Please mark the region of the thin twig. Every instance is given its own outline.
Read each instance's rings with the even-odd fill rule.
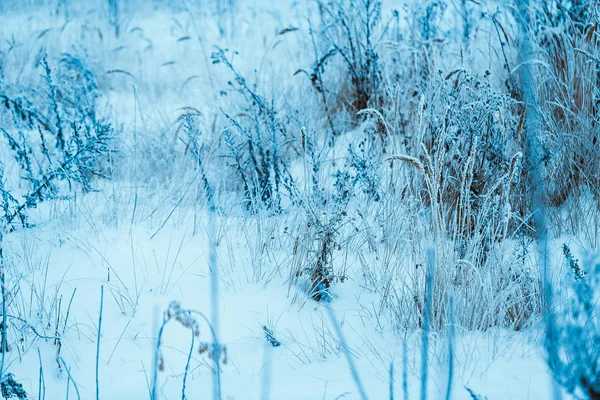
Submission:
[[[455,333],[454,326],[454,320],[453,299],[451,295],[448,302],[449,312],[449,321],[448,344],[449,359],[448,366],[448,380],[446,394],[445,400],[450,400],[451,396],[454,368],[454,337]]]
[[[77,385],[70,372],[70,368],[67,365],[63,358],[59,356],[59,359],[62,363],[64,367],[67,372],[68,376],[70,382],[72,382],[76,392],[78,400],[80,400],[81,399],[79,390]]]
[[[4,377],[5,354],[8,349],[6,336],[7,332],[6,328],[7,324],[7,309],[6,304],[5,281],[5,267],[3,255],[3,245],[2,241],[3,237],[1,229],[0,232],[0,280],[2,299],[2,327],[0,349],[2,353],[1,359],[0,370],[0,380]]]
[[[101,289],[100,308],[99,319],[97,334],[96,357],[96,369],[95,373],[96,389],[96,400],[99,400],[100,396],[99,395],[99,357],[100,351],[101,329],[102,321],[103,307],[104,287],[102,284]]]
[[[219,343],[218,339],[219,327],[219,273],[217,264],[216,245],[217,247],[216,228],[216,219],[215,206],[211,203],[209,206],[209,229],[208,233],[209,241],[209,260],[211,312],[211,329],[213,330],[214,348],[218,349]],[[221,375],[219,362],[220,358],[217,354],[213,359],[214,364],[213,387],[213,400],[221,400]]]
[[[407,372],[408,364],[408,346],[406,340],[403,340],[403,371],[402,375],[403,389],[404,400],[409,400],[408,385],[408,370]]]
[[[40,349],[39,350],[39,346],[37,349],[39,362],[39,367],[38,396],[38,400],[44,400],[45,398],[45,384],[43,372],[43,367]]]
[[[394,361],[390,362],[389,371],[389,398],[390,400],[394,400],[394,366],[393,362]]]
[[[191,342],[190,349],[188,355],[185,369],[183,378],[182,391],[182,400],[186,400],[187,398],[185,394],[186,388],[187,378],[189,371],[190,364],[195,342],[195,336],[196,332],[192,329],[191,330]]]

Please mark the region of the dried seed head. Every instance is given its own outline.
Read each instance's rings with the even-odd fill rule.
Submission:
[[[408,155],[402,154],[398,155],[395,155],[387,158],[386,161],[389,161],[398,160],[411,165],[415,167],[419,172],[424,172],[424,167],[420,160],[414,157]]]
[[[207,352],[208,348],[208,344],[206,343],[201,343],[198,350],[199,354],[203,354],[203,353]]]

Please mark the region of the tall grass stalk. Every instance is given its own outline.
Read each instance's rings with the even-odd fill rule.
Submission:
[[[40,348],[38,347],[37,349],[39,365],[39,369],[38,390],[38,400],[44,400],[45,398],[45,393],[46,389],[45,384],[45,380],[43,370],[43,366]]]
[[[5,286],[5,281],[6,267],[4,259],[3,246],[3,234],[0,228],[0,280],[2,299],[2,326],[0,342],[0,350],[2,354],[0,364],[0,380],[3,379],[4,375],[5,355],[8,350],[7,333],[7,308],[6,304],[7,302]]]
[[[451,295],[448,302],[448,311],[449,315],[448,320],[448,372],[448,379],[445,400],[451,400],[452,387],[454,375],[454,350],[455,338],[454,315],[454,311],[453,298]]]
[[[390,362],[389,371],[389,398],[390,400],[394,400],[394,374],[395,374],[393,362]]]
[[[182,400],[186,400],[187,399],[186,394],[185,395],[186,391],[187,380],[189,372],[192,355],[194,348],[196,332],[194,330],[190,330],[191,334],[191,342],[189,351],[184,372],[182,387]]]
[[[96,349],[95,370],[96,395],[96,400],[100,400],[99,370],[100,347],[101,337],[101,332],[103,313],[104,285],[101,285],[100,298],[100,307],[98,324]]]
[[[77,400],[81,400],[79,389],[76,383],[71,374],[70,368],[67,365],[63,358],[59,356],[59,359],[67,373],[68,377],[68,385],[72,382],[74,388],[77,396]]]
[[[209,252],[210,293],[211,307],[211,324],[213,332],[215,349],[219,349],[219,274],[217,260],[217,251],[218,239],[216,235],[216,212],[214,203],[209,204],[209,225],[208,230]],[[220,353],[213,355],[214,370],[213,373],[213,400],[221,400],[221,382]]]
[[[408,346],[406,340],[403,340],[403,349],[402,362],[403,366],[402,377],[403,399],[405,400],[409,400],[408,381]]]

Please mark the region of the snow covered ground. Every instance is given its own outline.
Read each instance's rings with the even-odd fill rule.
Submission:
[[[206,173],[219,189],[215,236],[210,235],[210,221],[198,172],[181,137],[181,110],[197,111],[206,153],[216,161],[224,112],[239,101],[228,82],[235,80],[227,70],[214,65],[211,56],[217,45],[228,50],[241,74],[282,103],[308,114],[320,103],[300,69],[309,70],[314,61],[308,19],[318,14],[317,3],[297,1],[172,2],[121,1],[120,34],[117,38],[107,20],[107,2],[63,1],[17,3],[9,0],[1,7],[0,81],[29,87],[40,80],[42,53],[54,60],[67,51],[86,59],[97,80],[100,96],[98,108],[120,131],[112,164],[114,180],[95,182],[100,191],[45,202],[30,212],[34,227],[6,230],[1,243],[5,265],[10,351],[3,353],[4,372],[12,373],[31,398],[132,399],[151,398],[155,361],[159,366],[157,384],[160,399],[210,399],[215,365],[204,345],[212,343],[209,325],[198,316],[198,332],[173,319],[166,326],[157,355],[157,334],[172,302],[212,319],[210,253],[215,250],[218,272],[218,339],[225,349],[220,359],[222,399],[361,399],[348,356],[369,399],[417,398],[425,381],[429,399],[445,399],[451,382],[451,399],[549,399],[560,389],[554,385],[543,345],[543,318],[535,314],[523,329],[498,326],[477,330],[446,322],[428,335],[428,376],[422,376],[423,329],[416,327],[415,305],[398,295],[419,282],[426,248],[439,238],[414,206],[392,202],[371,206],[369,202],[350,205],[330,260],[338,275],[329,290],[330,302],[316,302],[310,295],[306,274],[299,276],[312,261],[316,248],[311,217],[296,210],[273,216],[263,210],[251,215],[242,210],[232,172],[209,165]],[[597,246],[597,232],[571,236],[563,232],[549,243],[554,280],[567,274],[560,245],[567,242],[577,256]],[[455,313],[480,307],[484,316],[496,312],[496,301],[512,301],[509,295],[465,297]],[[357,146],[363,126],[347,129],[327,156],[335,162],[351,143]],[[516,259],[517,238],[506,239],[494,261],[501,270]],[[312,169],[307,157],[292,159],[290,171],[307,188]],[[472,281],[483,284],[497,276],[485,269]],[[408,6],[384,3],[384,16],[397,7],[409,17]],[[18,182],[19,170],[6,163],[6,178]],[[522,264],[536,269],[533,249]],[[13,157],[1,142],[0,161]],[[446,249],[454,246],[441,240],[433,244]],[[414,314],[403,314],[403,300]],[[342,76],[329,83],[344,85]],[[316,215],[332,213],[325,206]],[[452,58],[460,51],[449,48]],[[313,117],[325,121],[322,113]]]
[[[114,399],[147,398],[154,350],[155,326],[171,301],[179,301],[183,307],[210,314],[210,294],[206,218],[201,219],[199,232],[193,235],[193,222],[181,216],[177,223],[168,222],[156,236],[157,224],[142,223],[137,226],[111,227],[91,212],[87,217],[65,223],[50,223],[8,235],[5,252],[19,277],[21,291],[14,307],[29,320],[40,318],[52,325],[58,320],[61,343],[60,351],[83,398],[92,398],[95,392],[95,356],[101,285],[105,288],[99,365],[101,397]],[[394,366],[395,396],[402,399],[405,372],[410,399],[419,395],[421,381],[421,331],[401,335],[391,330],[384,314],[378,315],[378,296],[360,284],[359,268],[350,268],[347,281],[334,287],[332,304],[317,304],[296,287],[290,287],[288,278],[278,265],[285,264],[285,255],[272,254],[263,260],[253,260],[248,238],[253,236],[234,220],[223,226],[218,246],[218,260],[221,267],[220,314],[221,341],[227,346],[227,363],[222,365],[223,398],[323,399],[359,398],[341,349],[345,345],[354,358],[359,375],[370,398],[388,398],[390,364]],[[490,399],[539,399],[552,397],[551,381],[535,329],[520,333],[498,330],[483,333],[467,332],[456,326],[453,399],[471,399],[465,387]],[[9,370],[19,377],[28,393],[38,393],[39,360],[36,348],[40,348],[47,398],[63,398],[66,392],[67,374],[56,362],[57,346],[50,340],[35,340],[25,328],[22,334],[28,338],[20,350],[9,353]],[[160,372],[160,391],[164,398],[179,398],[191,339],[190,330],[173,323],[166,331],[163,343],[164,371]],[[431,375],[428,388],[431,398],[444,398],[448,376],[448,355],[446,338],[434,335],[431,341]],[[208,398],[211,392],[211,361],[195,349],[190,363],[187,391],[188,398]],[[341,344],[324,307],[331,307],[344,333],[346,344]],[[267,342],[263,326],[267,326],[282,346],[274,347]],[[200,335],[195,342],[210,341],[209,329],[200,322]],[[46,331],[50,336],[56,328],[49,326]],[[404,355],[404,342],[409,353]]]

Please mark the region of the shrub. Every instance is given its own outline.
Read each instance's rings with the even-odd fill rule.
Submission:
[[[230,125],[226,130],[224,137],[225,144],[228,151],[227,158],[232,161],[229,164],[236,172],[243,187],[246,205],[248,209],[255,209],[260,205],[274,212],[279,212],[281,208],[282,190],[286,180],[290,180],[290,175],[286,173],[285,153],[281,143],[290,139],[290,134],[282,117],[275,109],[274,105],[263,97],[258,91],[256,85],[249,86],[245,79],[235,68],[232,62],[228,59],[224,50],[220,49],[212,54],[213,64],[223,64],[234,75],[234,81],[227,82],[233,89],[242,96],[243,101],[240,110],[236,115],[223,111]]]
[[[109,164],[115,132],[110,124],[98,117],[96,110],[96,102],[98,94],[94,76],[86,66],[84,60],[66,53],[60,60],[57,77],[46,57],[42,60],[43,76],[43,88],[23,88],[6,84],[0,85],[0,105],[3,110],[1,131],[13,156],[14,161],[21,172],[20,177],[24,184],[20,193],[9,187],[0,164],[0,188],[2,192],[2,208],[4,212],[3,225],[12,226],[17,221],[24,226],[28,224],[26,211],[47,200],[62,198],[74,192],[77,185],[85,192],[94,191],[92,184],[94,177],[108,178],[111,172]],[[61,82],[60,87],[54,80]]]

